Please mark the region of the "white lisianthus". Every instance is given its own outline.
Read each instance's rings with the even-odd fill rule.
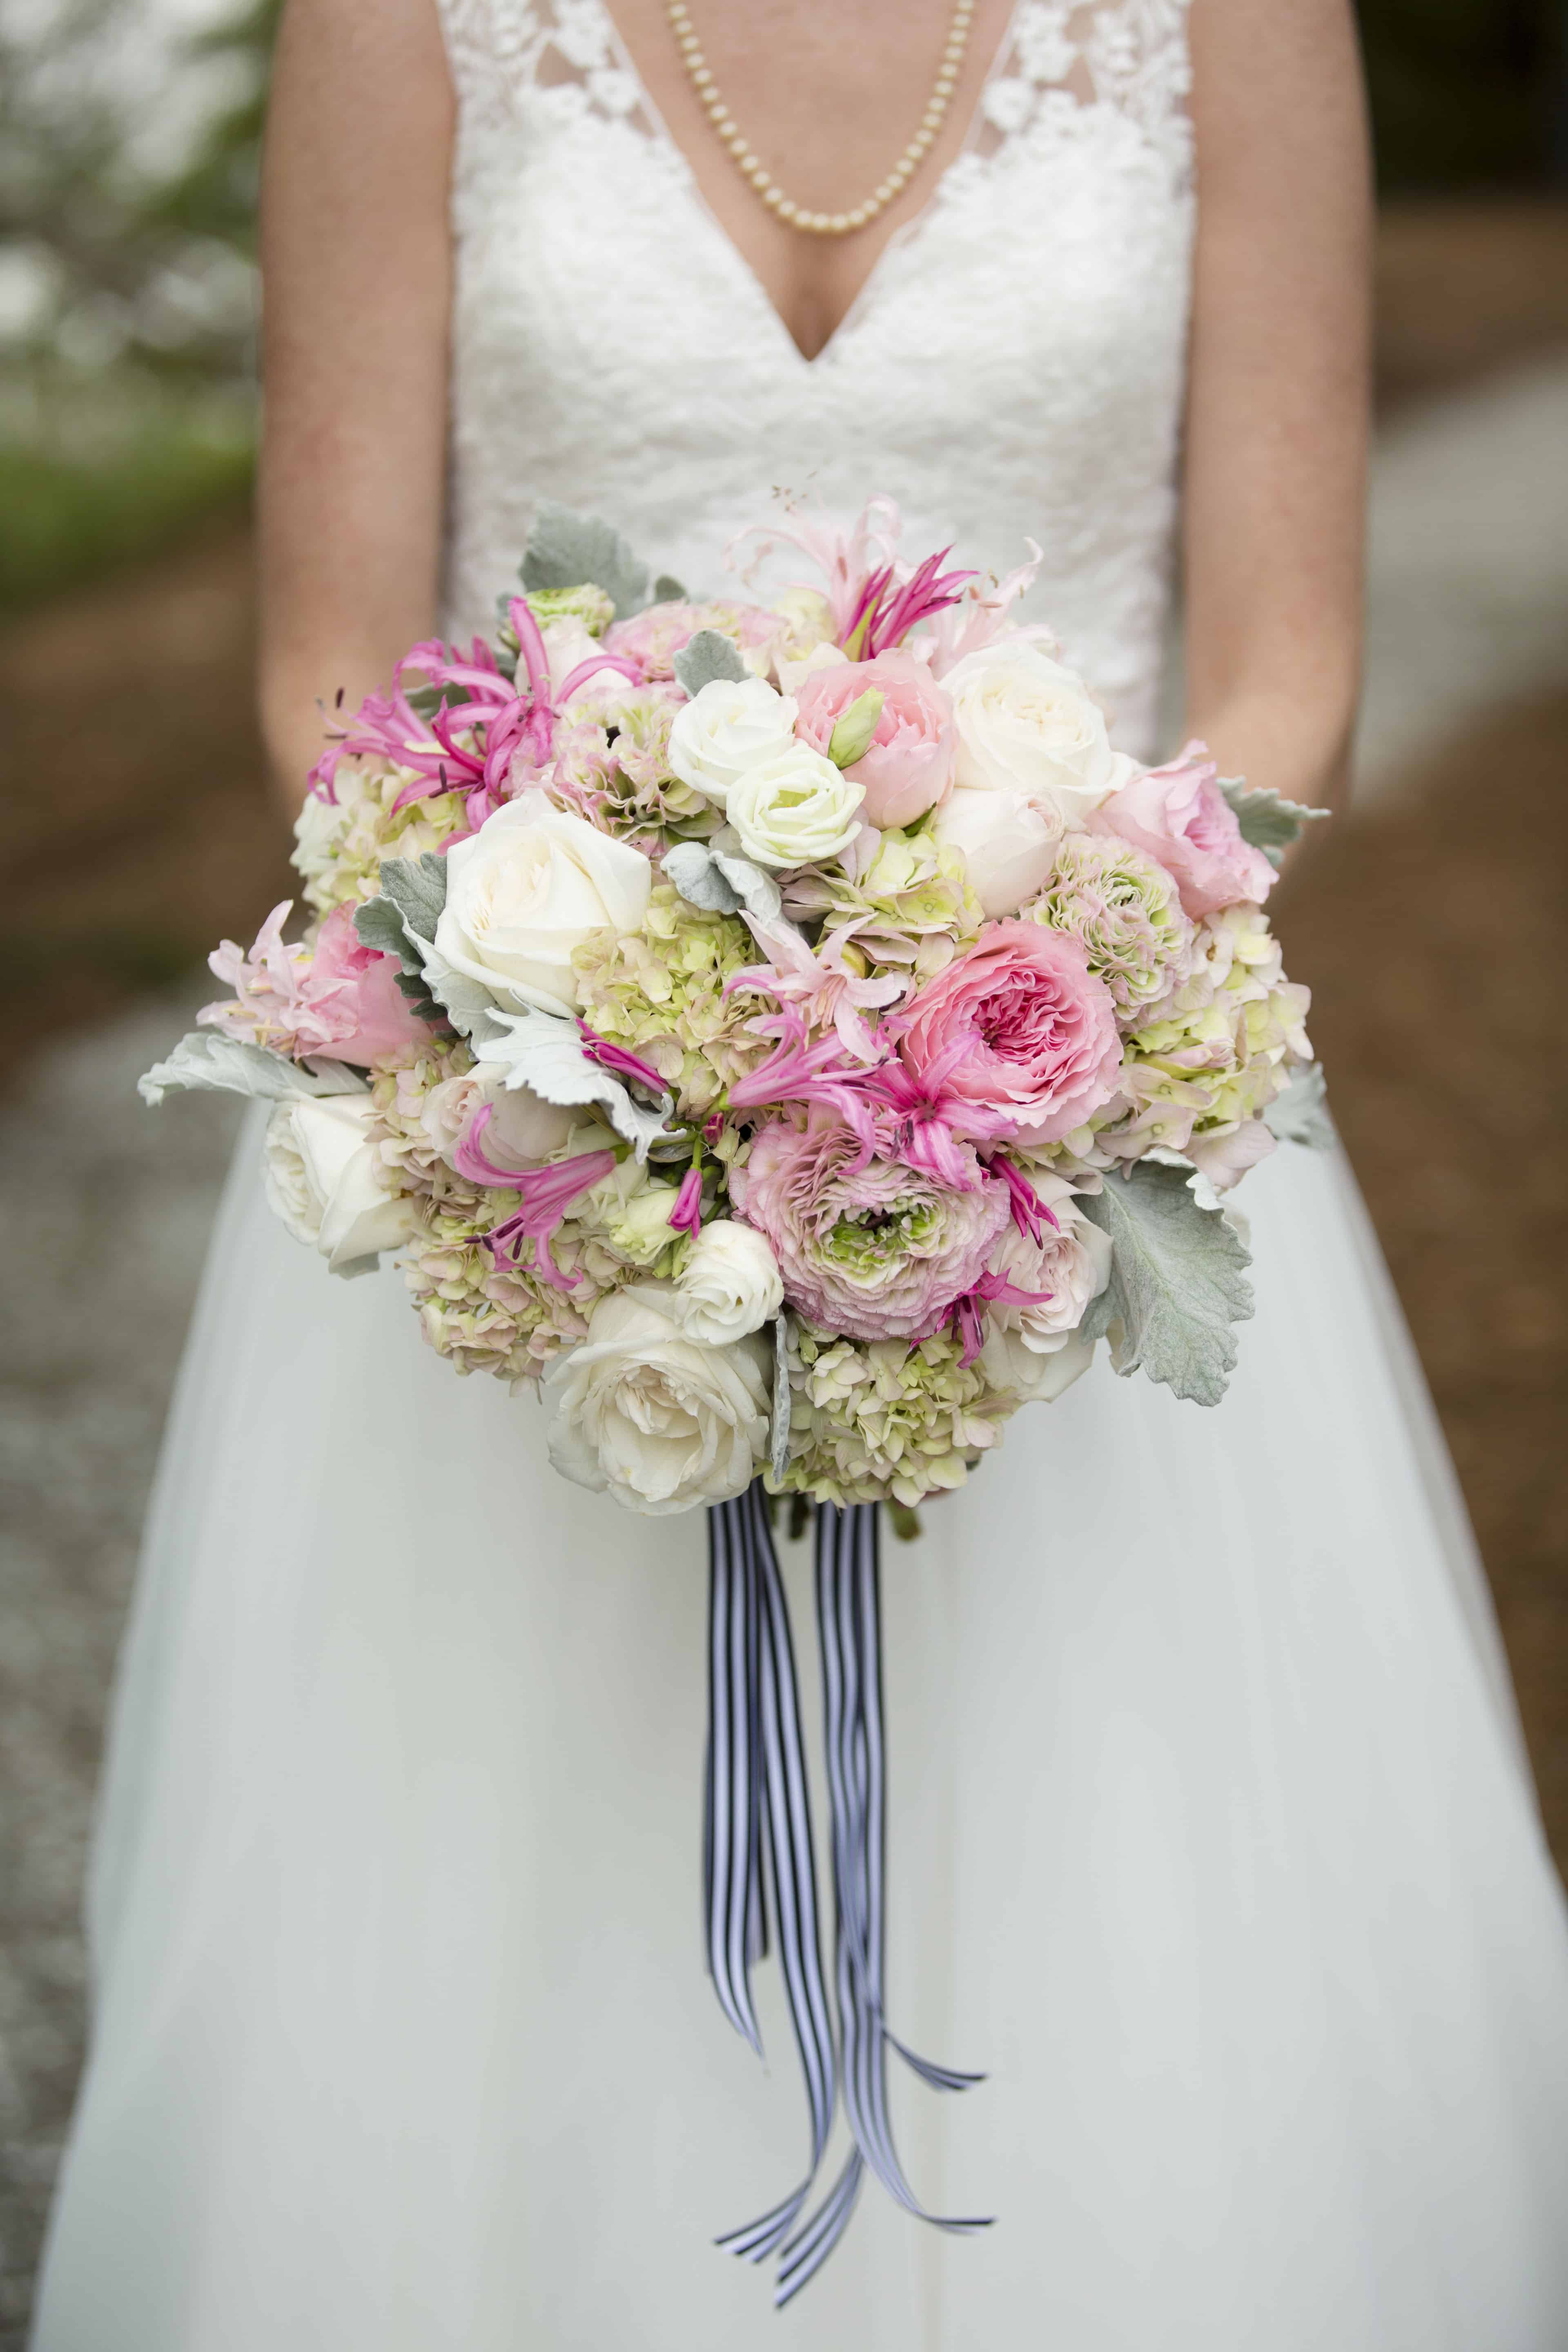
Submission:
[[[694,1237],[676,1287],[686,1335],[704,1344],[723,1346],[755,1332],[779,1313],[784,1294],[776,1259],[765,1237],[753,1227],[728,1218],[708,1224]]]
[[[1046,1295],[1026,1305],[996,1300],[986,1307],[987,1339],[979,1361],[993,1383],[1027,1402],[1054,1402],[1089,1367],[1094,1346],[1079,1334],[1085,1312],[1110,1280],[1112,1249],[1110,1238],[1080,1213],[1067,1181],[1046,1171],[1030,1169],[1028,1178],[1039,1202],[1056,1220],[1055,1227],[1046,1224],[1038,1245],[1010,1226],[991,1260],[991,1267],[1022,1291]]]
[[[956,789],[933,814],[930,829],[937,843],[962,853],[969,882],[987,920],[1013,915],[1041,891],[1053,868],[1061,829],[1024,792],[1013,786],[986,791]]]
[[[1020,1332],[992,1328],[976,1363],[994,1390],[1011,1394],[1020,1402],[1054,1402],[1090,1368],[1095,1344],[1074,1332],[1064,1335],[1060,1346],[1047,1354],[1032,1349]]]
[[[571,1210],[574,1221],[597,1236],[624,1263],[642,1268],[653,1268],[673,1244],[685,1239],[684,1232],[672,1228],[668,1220],[679,1200],[678,1187],[651,1178],[645,1166],[629,1157],[576,1199]]]
[[[750,677],[743,680],[713,679],[677,712],[671,730],[668,755],[671,772],[681,782],[720,807],[726,805],[730,791],[742,775],[792,746],[797,705],[762,679]]]
[[[265,1189],[268,1203],[295,1238],[319,1251],[333,1273],[351,1276],[370,1271],[379,1253],[400,1246],[416,1229],[413,1202],[386,1191],[378,1150],[368,1134],[376,1114],[364,1096],[288,1099],[279,1104],[269,1121],[264,1146]]]
[[[667,1284],[637,1283],[603,1298],[593,1311],[587,1339],[552,1372],[545,1385],[556,1406],[548,1441],[551,1461],[561,1474],[639,1514],[662,1516],[734,1497],[743,1492],[768,1451],[770,1350],[757,1336],[723,1347],[704,1346],[682,1332],[677,1301]]]
[[[729,790],[725,811],[745,855],[762,866],[788,869],[837,857],[846,849],[859,827],[858,812],[866,789],[837,768],[828,757],[802,742],[793,741],[787,749],[745,772]]]
[[[1103,714],[1078,676],[1029,641],[1002,641],[964,656],[942,677],[942,690],[952,698],[957,741],[954,783],[959,791],[1017,790],[1039,809],[1058,832],[1079,823],[1134,772],[1135,763],[1110,748]]]
[[[436,929],[435,948],[456,971],[484,984],[503,1004],[534,1004],[570,1013],[580,1002],[572,952],[600,929],[629,935],[639,931],[652,888],[652,866],[640,852],[599,832],[583,819],[554,809],[542,792],[530,792],[499,808],[475,835],[456,844],[447,855],[447,895]]]

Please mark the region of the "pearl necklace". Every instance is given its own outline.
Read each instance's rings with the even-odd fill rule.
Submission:
[[[741,173],[770,211],[799,231],[818,236],[840,237],[862,228],[893,203],[922,164],[942,125],[962,68],[973,11],[973,0],[955,0],[952,23],[931,96],[918,131],[874,193],[851,210],[829,215],[800,206],[784,193],[759,160],[745,134],[736,125],[704,57],[684,0],[666,0],[668,16],[684,68],[717,134]]]

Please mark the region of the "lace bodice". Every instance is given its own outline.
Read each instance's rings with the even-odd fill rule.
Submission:
[[[453,204],[457,245],[448,616],[454,629],[483,627],[512,573],[538,495],[602,513],[696,593],[724,587],[723,551],[739,528],[767,518],[777,488],[849,514],[874,490],[898,499],[916,553],[955,541],[959,560],[1005,572],[1037,541],[1045,558],[1031,602],[1104,698],[1129,749],[1149,749],[1168,585],[1194,214],[1184,0],[1020,0],[966,143],[921,214],[893,236],[845,321],[815,361],[804,359],[757,278],[699,194],[689,166],[657,116],[602,0],[441,0],[460,114]]]

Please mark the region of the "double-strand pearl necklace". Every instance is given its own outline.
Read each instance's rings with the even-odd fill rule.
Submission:
[[[746,135],[737,127],[705,58],[684,0],[666,0],[668,16],[687,73],[717,134],[741,173],[771,212],[800,231],[816,236],[844,236],[862,228],[892,204],[923,163],[941,130],[960,76],[973,11],[973,0],[955,0],[952,22],[931,92],[917,131],[885,178],[867,198],[851,210],[828,215],[799,205],[784,193],[760,161]]]

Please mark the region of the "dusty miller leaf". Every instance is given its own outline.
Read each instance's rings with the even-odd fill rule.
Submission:
[[[1321,1150],[1331,1149],[1337,1139],[1326,1096],[1326,1082],[1322,1066],[1315,1062],[1294,1071],[1287,1088],[1262,1112],[1264,1122],[1279,1139]]]
[[[654,581],[649,595],[649,603],[656,604],[688,601],[688,592],[681,583],[668,574],[661,573]]]
[[[1283,850],[1297,840],[1309,823],[1328,818],[1332,812],[1290,802],[1268,788],[1248,790],[1242,779],[1220,779],[1220,789],[1237,818],[1243,838],[1252,845],[1260,848],[1277,868],[1281,865]]]
[[[569,588],[592,583],[610,597],[619,619],[643,608],[647,593],[647,570],[619,534],[598,518],[584,515],[552,500],[541,500],[520,572],[525,591]]]
[[[1155,1381],[1170,1386],[1177,1396],[1212,1406],[1219,1402],[1237,1357],[1234,1324],[1254,1314],[1253,1292],[1245,1272],[1251,1256],[1241,1238],[1221,1213],[1199,1206],[1182,1169],[1139,1163],[1127,1177],[1108,1175],[1099,1194],[1080,1197],[1077,1206],[1112,1240],[1113,1252],[1110,1284],[1087,1312],[1082,1327],[1085,1338],[1110,1337],[1113,1368],[1123,1377],[1141,1368]]]
[[[774,1365],[770,1440],[770,1466],[774,1482],[782,1482],[789,1467],[792,1406],[788,1366],[789,1317],[783,1311],[774,1320]]]
[[[777,919],[782,910],[782,898],[776,880],[752,861],[699,842],[682,842],[668,849],[662,861],[663,872],[688,902],[706,910],[732,915],[743,908],[764,922]]]
[[[187,1033],[167,1058],[156,1064],[138,1080],[138,1093],[151,1106],[159,1107],[169,1091],[184,1089],[233,1092],[250,1098],[279,1100],[300,1097],[327,1097],[366,1091],[363,1076],[343,1065],[327,1062],[314,1071],[247,1041],[209,1029]]]
[[[584,1052],[576,1021],[531,1009],[521,1013],[498,1012],[492,1015],[492,1034],[476,1041],[476,1057],[484,1066],[500,1068],[508,1088],[526,1087],[543,1099],[563,1108],[593,1105],[603,1108],[615,1130],[632,1145],[639,1160],[647,1158],[650,1145],[666,1133],[665,1122],[673,1108],[672,1097],[661,1093],[658,1110],[644,1109],[619,1078]]]
[[[674,655],[672,662],[675,676],[689,698],[694,700],[704,686],[717,681],[742,682],[750,675],[734,643],[721,632],[711,629],[698,630],[684,646]]]
[[[444,858],[427,851],[416,862],[399,859],[383,860],[379,875],[382,897],[391,900],[402,916],[409,935],[433,939],[437,920],[446,904],[448,871]]]

